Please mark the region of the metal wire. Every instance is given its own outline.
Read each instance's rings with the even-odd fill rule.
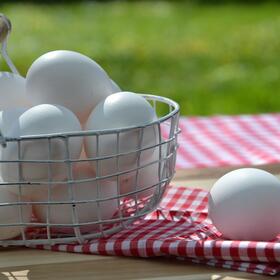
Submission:
[[[5,138],[6,147],[16,142],[18,155],[17,160],[10,160],[0,161],[0,164],[12,164],[17,165],[18,175],[18,180],[12,181],[0,182],[0,187],[18,188],[19,196],[18,201],[0,203],[0,212],[4,206],[18,207],[19,213],[18,222],[0,224],[0,234],[2,227],[21,227],[21,235],[15,239],[7,240],[0,240],[0,246],[21,245],[51,245],[59,243],[75,242],[81,243],[88,239],[103,237],[119,231],[157,208],[166,188],[174,175],[177,147],[177,136],[180,131],[178,127],[179,107],[177,103],[167,98],[150,95],[142,95],[151,103],[155,110],[165,105],[167,113],[150,124],[113,130],[79,132],[36,135],[13,138]],[[71,147],[70,143],[76,136],[85,139],[89,137],[95,138],[96,152],[94,157],[78,158],[71,158]],[[49,157],[40,160],[24,157],[23,148],[26,141],[35,142],[45,140]],[[35,167],[38,163],[46,167],[48,176],[41,180],[25,179],[24,170],[31,165]],[[46,212],[45,220],[36,220],[26,221],[23,212],[23,208],[30,205],[34,207],[41,206]],[[95,174],[87,178],[75,178],[73,169],[73,165],[86,164],[95,167]],[[54,211],[59,211],[59,206],[71,209],[71,223],[58,223],[53,220]],[[24,196],[24,189],[33,187],[37,189],[47,190],[45,200],[31,200]],[[115,147],[110,155],[103,155],[101,149],[102,139],[105,135],[115,137]],[[92,188],[96,188],[95,195],[84,197],[75,196],[80,188],[84,188],[83,184],[92,184]],[[54,141],[61,141],[65,150],[65,158],[53,158]],[[132,150],[126,150],[122,148],[122,141],[130,141],[128,135],[136,135],[137,142]],[[91,211],[96,210],[91,219],[81,221],[79,212],[82,207],[86,207]],[[66,178],[54,178],[54,169],[59,165],[65,165]],[[66,199],[53,199],[53,190],[58,188],[67,189]],[[108,174],[103,174],[102,164],[108,161],[113,162],[116,168]],[[139,184],[147,170],[151,171],[155,169],[154,180],[147,179],[147,184]],[[103,182],[108,180],[115,185],[115,193],[111,194],[106,193]],[[109,205],[116,206],[116,211],[112,216],[104,215],[102,211]],[[152,131],[155,136],[154,143],[146,143],[146,134]],[[129,178],[128,183],[130,189],[123,191],[123,178]],[[124,166],[123,162],[128,158],[133,160],[131,166]]]

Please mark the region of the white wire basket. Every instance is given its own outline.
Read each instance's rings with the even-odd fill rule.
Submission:
[[[167,112],[158,117],[158,120],[147,125],[114,130],[94,131],[85,131],[77,133],[66,133],[26,136],[18,138],[1,137],[2,149],[11,145],[16,145],[17,153],[17,159],[0,161],[0,165],[11,165],[15,167],[17,180],[1,182],[0,187],[6,187],[18,193],[18,200],[13,202],[0,202],[0,214],[10,207],[17,208],[18,219],[10,223],[0,224],[0,236],[2,230],[18,230],[20,234],[12,239],[0,240],[0,246],[21,245],[38,245],[76,242],[81,243],[94,238],[104,237],[117,232],[156,209],[160,202],[166,188],[174,175],[176,158],[179,114],[179,105],[170,99],[158,96],[148,95],[141,95],[149,101],[157,112],[162,111]],[[96,155],[90,159],[84,154],[79,158],[71,158],[71,141],[77,138],[90,138],[96,145]],[[35,145],[39,142],[48,146],[48,156],[41,160],[24,157],[24,145]],[[35,169],[40,165],[48,173],[47,180],[38,180],[26,178],[25,170]],[[101,151],[102,142],[109,137],[116,146],[107,154]],[[58,141],[64,148],[65,154],[63,158],[53,158],[53,150]],[[76,176],[77,171],[86,166],[94,167],[95,172],[83,177]],[[27,208],[32,210],[32,219],[26,221],[25,217]],[[64,177],[54,176],[57,170],[63,170]],[[28,198],[25,192],[33,194],[33,199]],[[122,149],[124,143],[128,143],[130,148]],[[44,218],[37,219],[38,210]],[[35,199],[37,192],[44,195]],[[60,221],[62,216],[68,216],[66,220]],[[106,191],[106,185],[110,186],[109,191]],[[60,193],[54,198],[54,193]],[[110,168],[106,168],[109,164]]]

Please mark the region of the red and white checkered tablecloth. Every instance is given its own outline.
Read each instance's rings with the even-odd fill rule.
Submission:
[[[196,189],[181,187],[169,187],[166,192],[160,205],[156,211],[147,216],[142,220],[135,223],[122,231],[105,238],[92,240],[83,245],[75,244],[66,244],[50,246],[36,246],[40,249],[47,249],[57,251],[62,251],[91,254],[146,257],[168,257],[177,258],[182,261],[189,261],[220,267],[249,272],[271,275],[276,275],[280,270],[280,238],[270,242],[256,242],[232,240],[224,240],[208,218],[207,217],[207,198],[208,192],[201,189]]]
[[[179,125],[182,131],[179,137],[179,142],[180,146],[178,151],[177,160],[177,168],[225,167],[226,166],[253,165],[275,163],[280,162],[280,113],[276,114],[245,115],[233,116],[194,117],[184,117],[180,119]]]

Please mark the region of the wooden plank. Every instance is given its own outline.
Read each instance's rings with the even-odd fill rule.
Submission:
[[[211,267],[205,266],[179,261],[161,258],[143,259],[139,258],[90,256],[86,261],[80,254],[62,253],[65,257],[65,261],[58,257],[57,252],[45,252],[39,251],[35,252],[36,258],[39,259],[44,255],[41,265],[38,260],[34,263],[14,266],[10,266],[13,262],[13,257],[18,259],[17,264],[19,264],[19,258],[24,259],[33,250],[25,249],[19,249],[17,253],[15,250],[9,259],[11,263],[6,267],[0,267],[0,279],[26,280],[27,279],[38,279],[42,280],[49,279],[69,280],[80,279],[78,280],[91,279],[109,280],[114,279],[140,279],[145,280],[150,279],[167,279],[171,280],[186,279],[271,279],[271,277],[267,277],[239,272],[232,271],[221,269],[215,269]],[[2,254],[0,254],[0,263],[3,259]],[[77,256],[81,256],[81,260],[78,260]]]
[[[52,252],[45,250],[28,249],[21,247],[19,248],[13,247],[11,248],[1,248],[0,253],[0,269],[4,268],[21,266],[40,265],[46,264],[65,263],[77,262],[86,261],[91,261],[96,259],[100,260],[108,258],[105,256],[100,256],[81,254],[70,254],[62,252]]]
[[[209,190],[218,179],[225,174],[231,171],[242,167],[238,167],[234,168],[215,168],[195,169],[181,170],[177,171],[171,183],[176,186],[195,187],[199,187],[204,189]],[[276,165],[269,164],[271,165],[262,165],[254,166],[254,168],[259,168],[267,171],[277,176],[280,180],[280,164],[274,164]],[[243,167],[249,167],[251,166],[241,166]]]
[[[240,168],[251,167],[253,166],[237,166],[235,167],[213,168],[188,169],[184,170],[185,169],[177,170],[174,179],[175,181],[185,179],[185,180],[206,179],[213,179],[218,178],[230,171]],[[268,164],[266,165],[257,165],[253,167],[255,168],[259,168],[267,171],[273,174],[280,174],[280,164]]]

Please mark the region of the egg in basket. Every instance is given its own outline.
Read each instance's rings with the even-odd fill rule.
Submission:
[[[158,205],[174,173],[177,145],[179,107],[177,103],[167,98],[151,95],[122,91],[118,86],[99,65],[87,56],[71,51],[62,50],[46,53],[33,62],[25,78],[20,75],[6,53],[7,39],[11,29],[11,24],[5,16],[1,14],[0,21],[2,55],[12,72],[0,72],[0,96],[1,100],[0,127],[1,131],[0,170],[2,179],[0,185],[0,245],[55,244],[65,242],[83,242],[88,239],[109,235],[120,230],[141,217],[154,210]]]

